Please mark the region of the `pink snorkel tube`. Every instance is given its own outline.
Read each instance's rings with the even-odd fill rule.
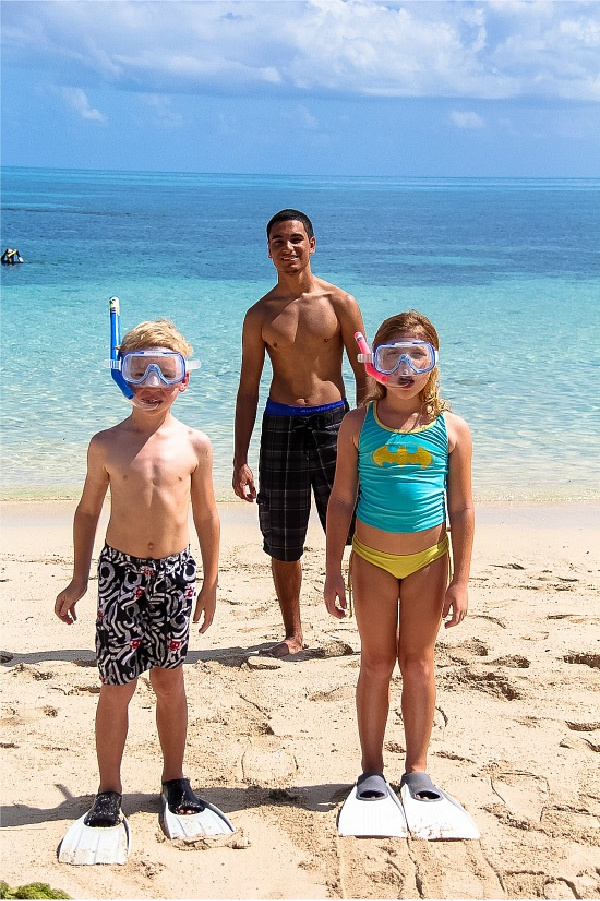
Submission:
[[[373,365],[373,354],[363,334],[358,330],[354,336],[359,348],[358,361],[364,364],[366,373],[372,377],[377,381],[384,384],[388,381],[388,376],[378,371]]]

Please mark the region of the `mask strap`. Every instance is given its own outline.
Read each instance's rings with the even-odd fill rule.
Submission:
[[[118,297],[114,296],[109,299],[110,329],[110,357],[111,361],[118,361],[121,357],[118,349],[120,342],[120,303]],[[133,397],[133,392],[129,385],[124,380],[119,368],[111,366],[111,376],[118,386],[126,399],[131,400]]]

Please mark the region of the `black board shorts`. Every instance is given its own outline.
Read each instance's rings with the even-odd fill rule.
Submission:
[[[188,548],[180,553],[160,559],[132,557],[106,545],[98,558],[98,608],[96,626],[96,655],[101,683],[109,685],[122,685],[132,681],[145,671],[153,667],[176,668],[182,665],[188,651],[190,618],[195,597],[196,563]]]
[[[259,492],[257,499],[264,551],[272,558],[283,561],[296,561],[302,557],[311,509],[311,494],[314,494],[316,508],[322,524],[325,529],[327,504],[334,484],[339,427],[349,407],[344,399],[331,410],[298,415],[273,414],[265,411],[262,422],[259,474]]]

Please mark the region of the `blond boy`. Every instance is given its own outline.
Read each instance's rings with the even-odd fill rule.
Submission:
[[[86,592],[98,520],[109,485],[111,506],[105,544],[98,561],[98,612],[96,628],[96,649],[101,685],[96,716],[96,746],[99,771],[99,791],[85,824],[92,826],[110,826],[119,823],[122,790],[121,763],[128,730],[128,707],[141,673],[148,669],[156,698],[156,722],[163,758],[162,782],[168,794],[169,808],[182,815],[203,809],[182,772],[187,726],[187,708],[182,665],[188,649],[190,621],[201,622],[201,634],[211,625],[215,613],[219,539],[219,525],[212,480],[212,445],[205,434],[176,420],[170,408],[180,393],[188,389],[191,347],[170,322],[163,320],[141,323],[125,335],[120,346],[121,372],[133,391],[131,415],[116,426],[97,433],[89,444],[85,485],[74,518],[74,565],[72,582],[56,597],[55,612],[69,626],[76,620],[75,605]],[[190,502],[202,558],[204,582],[195,602],[195,562],[190,552],[188,518]]]

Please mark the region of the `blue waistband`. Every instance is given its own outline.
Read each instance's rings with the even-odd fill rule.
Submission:
[[[265,413],[270,415],[305,416],[330,412],[344,406],[345,402],[343,399],[335,402],[322,405],[312,406],[291,405],[274,402],[269,398],[266,403],[265,409]]]

